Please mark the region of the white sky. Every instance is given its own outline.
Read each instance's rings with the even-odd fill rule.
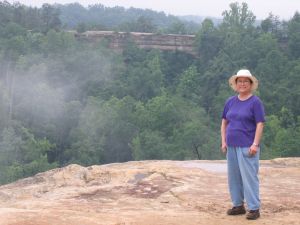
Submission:
[[[188,15],[209,16],[222,18],[222,12],[229,9],[229,3],[238,2],[240,3],[245,2],[248,4],[249,10],[253,12],[257,19],[265,19],[271,11],[275,16],[279,16],[280,19],[289,20],[293,16],[296,11],[300,12],[300,0],[7,0],[11,3],[18,1],[26,5],[36,6],[40,7],[43,3],[47,3],[51,4],[56,3],[64,4],[77,2],[84,6],[86,6],[99,3],[109,7],[118,6],[122,6],[126,8],[133,7],[137,8],[150,9],[157,11],[163,11],[167,14],[180,15]]]

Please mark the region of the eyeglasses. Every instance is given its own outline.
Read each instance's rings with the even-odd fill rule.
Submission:
[[[239,80],[238,79],[237,84],[246,84],[250,83],[250,80],[245,80],[241,81],[243,80]]]

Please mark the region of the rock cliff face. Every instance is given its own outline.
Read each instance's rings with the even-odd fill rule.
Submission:
[[[141,161],[107,165],[84,167],[73,165],[41,173],[29,178],[23,179],[11,184],[0,186],[0,225],[7,225],[156,225],[210,225],[231,224],[236,225],[251,224],[242,216],[230,217],[225,214],[227,208],[231,207],[227,186],[226,161]],[[299,224],[300,212],[300,158],[293,158],[289,159],[278,159],[270,161],[261,161],[260,179],[261,183],[262,217],[254,224],[291,225]]]
[[[75,37],[93,42],[97,41],[106,40],[108,41],[108,46],[113,49],[120,50],[131,41],[135,43],[138,47],[146,49],[156,49],[174,51],[181,51],[185,52],[189,54],[196,55],[194,44],[195,39],[195,35],[180,35],[164,34],[142,33],[133,32],[127,33],[123,32],[103,31],[89,31],[82,33],[74,33]]]

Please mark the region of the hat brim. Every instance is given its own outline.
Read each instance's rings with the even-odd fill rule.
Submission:
[[[258,87],[258,81],[256,77],[252,75],[253,76],[241,75],[232,75],[229,79],[229,84],[231,88],[235,91],[237,91],[237,88],[236,79],[242,77],[249,78],[252,82],[251,87],[251,91],[255,91]]]

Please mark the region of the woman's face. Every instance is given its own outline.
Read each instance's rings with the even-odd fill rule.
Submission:
[[[252,84],[250,79],[245,77],[239,77],[241,78],[237,78],[236,82],[237,92],[241,94],[246,94],[251,93],[251,88]]]

